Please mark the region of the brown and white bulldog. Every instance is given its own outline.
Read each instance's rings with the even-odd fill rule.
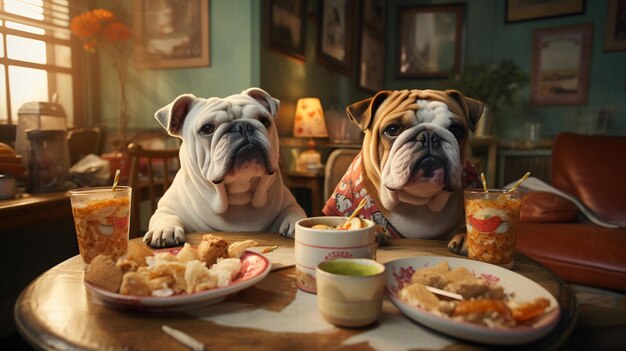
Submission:
[[[322,211],[327,215],[342,215],[351,213],[364,196],[369,199],[360,214],[386,229],[386,236],[428,239],[448,239],[464,227],[464,212],[462,191],[464,184],[465,147],[469,131],[473,130],[483,111],[483,104],[479,101],[466,97],[456,90],[439,91],[433,90],[404,90],[400,91],[380,91],[375,96],[350,105],[347,109],[347,114],[365,133],[361,153],[355,159]]]

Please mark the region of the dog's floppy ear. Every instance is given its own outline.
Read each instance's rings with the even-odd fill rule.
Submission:
[[[197,99],[193,94],[184,94],[179,96],[171,103],[158,110],[155,114],[155,117],[163,127],[167,130],[169,135],[180,137],[181,135],[181,130],[185,119],[193,104]]]
[[[365,99],[348,106],[346,112],[349,118],[357,124],[362,131],[364,131],[369,127],[377,109],[382,103],[391,93],[389,90],[384,90],[377,93],[374,97]]]
[[[277,111],[280,105],[280,101],[270,96],[267,92],[262,89],[258,88],[250,88],[243,91],[242,90],[242,94],[248,95],[254,99],[266,108],[274,118],[277,116]]]
[[[463,94],[456,90],[446,90],[445,93],[457,102],[467,117],[468,119],[468,124],[471,131],[475,131],[475,127],[482,114],[484,108],[484,104],[477,100],[470,98],[464,96]]]

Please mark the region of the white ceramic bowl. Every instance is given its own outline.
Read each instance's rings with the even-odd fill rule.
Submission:
[[[366,258],[375,259],[377,246],[373,222],[363,219],[366,225],[364,228],[351,230],[321,229],[310,228],[316,224],[325,224],[329,226],[337,226],[344,223],[347,219],[346,217],[337,217],[330,216],[306,218],[296,222],[295,235],[295,254],[297,286],[305,292],[316,293],[316,284],[315,277],[317,265],[321,262],[335,258]]]

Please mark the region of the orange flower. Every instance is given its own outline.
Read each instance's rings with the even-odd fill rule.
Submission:
[[[91,11],[92,14],[100,20],[104,22],[117,20],[114,14],[110,11],[105,9],[99,9],[95,9]]]
[[[114,42],[127,40],[130,36],[130,29],[116,17],[112,11],[100,8],[85,12],[74,17],[70,24],[71,32],[78,37],[86,41],[83,45],[84,49],[91,52],[95,52],[97,46],[103,40],[113,43]]]
[[[104,37],[110,42],[121,41],[128,39],[130,36],[130,32],[127,26],[121,22],[113,22],[104,27],[103,32]]]
[[[99,19],[91,12],[86,12],[81,14],[74,17],[71,21],[70,26],[71,32],[75,35],[80,38],[85,38],[96,35],[101,29],[101,25]]]

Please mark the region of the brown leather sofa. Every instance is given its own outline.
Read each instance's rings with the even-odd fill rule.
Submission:
[[[523,198],[521,222],[517,240],[518,251],[532,258],[546,266],[568,282],[626,292],[626,137],[606,136],[595,136],[564,133],[557,136],[553,143],[552,164],[552,186],[577,198],[604,221],[619,225],[619,229],[611,229],[594,224],[582,218],[576,207],[570,201],[555,195],[544,193],[526,193]]]

